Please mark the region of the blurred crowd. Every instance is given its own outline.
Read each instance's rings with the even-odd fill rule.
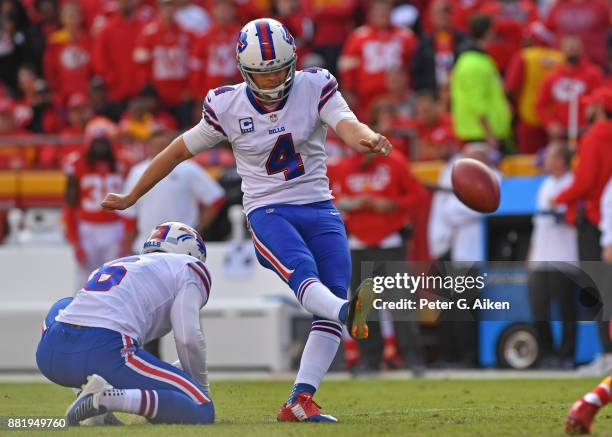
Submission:
[[[532,261],[549,261],[564,252],[573,261],[590,259],[612,261],[612,211],[600,210],[600,200],[612,169],[612,59],[612,0],[43,0],[0,0],[0,169],[62,169],[69,176],[64,218],[67,236],[85,273],[102,247],[109,247],[108,235],[114,235],[116,256],[131,252],[140,222],[174,220],[183,212],[162,207],[176,200],[177,186],[165,187],[147,206],[123,216],[100,210],[99,204],[105,192],[120,191],[144,169],[143,165],[175,135],[196,123],[201,116],[201,100],[209,89],[242,81],[236,66],[235,47],[238,30],[249,20],[266,15],[286,24],[298,44],[298,68],[324,67],[337,76],[344,97],[360,118],[390,139],[396,148],[389,159],[353,156],[330,131],[327,141],[330,182],[347,226],[354,262],[365,259],[400,260],[407,255],[414,260],[482,261],[485,257],[480,215],[466,208],[452,194],[449,169],[458,157],[472,157],[494,168],[504,154],[539,153],[550,179],[540,195],[531,252]],[[184,194],[195,177],[208,188],[189,194],[190,209],[184,222],[200,227],[208,241],[228,239],[231,227],[227,215],[228,206],[241,202],[240,182],[230,150],[222,146],[197,156],[197,163],[220,169],[211,180],[191,168],[179,170],[174,181]],[[408,347],[413,366],[421,362],[414,351],[419,328],[397,333],[384,313],[376,361],[382,355],[388,366],[404,365],[399,350]],[[445,165],[436,186],[424,187],[409,171],[411,161],[445,160]],[[476,335],[450,325],[443,337],[450,343],[447,356],[465,363],[474,363],[474,348],[452,353],[454,346],[468,344]],[[79,234],[93,223],[102,233],[84,247]],[[347,366],[361,361],[358,346],[347,341]],[[570,360],[576,339],[564,339],[563,359]],[[549,276],[540,271],[530,283],[541,289]],[[531,299],[534,309],[548,307],[548,297]],[[572,174],[570,162],[577,152],[578,165]],[[603,349],[612,355],[612,345],[608,340]],[[558,225],[557,234],[542,231]],[[560,247],[542,249],[555,240]]]
[[[298,42],[299,68],[318,66],[327,68],[339,78],[345,98],[362,119],[373,123],[411,160],[447,159],[449,147],[481,140],[502,153],[539,151],[551,140],[564,140],[574,148],[588,121],[583,98],[597,87],[610,85],[611,53],[608,40],[612,4],[605,0],[398,0],[83,0],[1,0],[0,5],[0,135],[7,146],[0,148],[0,168],[58,168],[75,145],[60,137],[82,134],[90,119],[102,116],[116,124],[118,138],[133,162],[143,159],[137,145],[147,138],[153,124],[164,124],[170,129],[185,129],[200,119],[201,101],[207,90],[240,80],[234,57],[236,34],[243,23],[259,16],[271,16],[285,23]],[[30,133],[52,135],[49,148],[34,140],[36,147],[23,147]]]

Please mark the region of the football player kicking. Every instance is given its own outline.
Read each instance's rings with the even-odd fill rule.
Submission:
[[[238,67],[244,79],[242,84],[221,87],[207,92],[200,123],[177,138],[153,160],[133,189],[127,194],[108,194],[101,206],[110,209],[124,209],[130,206],[181,162],[206,149],[227,141],[233,148],[244,195],[244,208],[259,261],[265,267],[272,270],[291,287],[301,305],[314,315],[310,334],[305,346],[295,384],[287,402],[282,405],[277,417],[279,421],[313,421],[336,422],[334,417],[322,414],[313,396],[336,354],[342,335],[342,324],[346,325],[349,333],[358,340],[368,336],[366,319],[373,302],[372,280],[367,278],[347,302],[347,291],[350,280],[351,262],[344,225],[339,213],[331,202],[324,144],[328,125],[348,145],[360,152],[388,154],[392,146],[386,138],[359,122],[338,91],[337,81],[328,71],[316,68],[296,71],[296,47],[293,38],[285,26],[276,20],[264,18],[245,24],[238,36],[236,51]]]
[[[51,381],[66,387],[84,387],[66,413],[68,425],[75,426],[81,422],[100,419],[104,415],[106,419],[115,419],[111,412],[126,412],[143,416],[153,423],[207,424],[214,422],[214,406],[208,394],[206,346],[199,322],[199,312],[208,300],[212,278],[204,265],[206,250],[201,236],[189,226],[175,221],[158,225],[145,243],[141,255],[122,258],[108,262],[91,274],[87,283],[73,298],[64,298],[53,305],[44,322],[42,336],[36,354],[38,368]],[[174,333],[179,361],[173,365],[160,360],[142,349],[141,345],[167,334],[171,329]]]
[[[568,434],[590,434],[593,421],[598,411],[604,406],[608,404],[612,401],[612,377],[608,376],[598,385],[591,391],[578,399],[571,407],[566,420],[565,429]]]

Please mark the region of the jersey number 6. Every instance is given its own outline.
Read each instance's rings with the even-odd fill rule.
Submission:
[[[115,261],[114,264],[106,265],[99,269],[88,281],[84,288],[85,291],[91,291],[102,292],[109,291],[114,286],[120,284],[128,270],[123,266],[117,264],[124,263],[135,262],[139,261],[140,257],[127,257]]]
[[[286,181],[290,180],[305,174],[303,162],[299,153],[296,153],[291,134],[290,133],[279,136],[266,162],[266,167],[268,175],[271,175],[283,172]]]

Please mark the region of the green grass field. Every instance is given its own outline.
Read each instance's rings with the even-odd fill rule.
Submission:
[[[130,427],[70,429],[70,435],[91,435],[186,436],[190,435],[299,436],[305,435],[328,436],[398,436],[413,435],[424,436],[457,435],[496,436],[563,435],[563,420],[571,402],[597,383],[597,379],[556,379],[452,380],[392,380],[358,379],[349,381],[332,381],[324,383],[316,398],[324,407],[323,411],[334,415],[340,419],[340,424],[277,424],[274,418],[280,403],[286,396],[291,383],[274,381],[256,382],[215,382],[212,387],[212,395],[216,406],[217,422],[211,426],[192,426],[148,425],[139,417],[126,415],[121,417],[130,423]],[[1,383],[0,388],[0,416],[25,415],[63,415],[65,408],[73,399],[72,391],[51,384],[39,383]],[[601,412],[594,427],[595,435],[612,435],[612,407]],[[46,432],[38,432],[42,435],[50,435]]]

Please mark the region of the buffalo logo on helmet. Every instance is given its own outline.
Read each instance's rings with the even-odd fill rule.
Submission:
[[[237,42],[237,53],[241,53],[246,49],[248,44],[247,40],[247,36],[246,32],[245,32],[240,31]]]
[[[195,239],[198,249],[201,254],[206,255],[206,250],[205,245],[202,239],[199,234],[194,234],[192,229],[184,228],[186,227],[182,227],[178,229],[187,233],[181,235],[177,237],[177,241],[182,241],[190,239]]]
[[[283,38],[288,44],[293,45],[294,43],[294,39],[293,37],[286,26],[284,25],[282,25],[282,34]]]
[[[190,255],[204,262],[206,258],[206,251],[205,244],[201,236],[196,230],[189,226],[179,222],[166,222],[156,227],[152,232],[150,236],[144,244],[141,253],[146,254],[156,252],[161,252]]]

